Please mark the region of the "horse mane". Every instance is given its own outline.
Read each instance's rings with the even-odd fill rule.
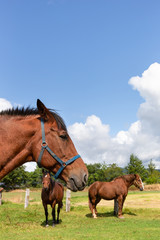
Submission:
[[[39,114],[39,112],[37,108],[33,108],[27,107],[28,108],[20,107],[22,108],[16,107],[18,108],[13,108],[1,111],[0,114],[0,116],[6,116],[4,115],[11,116],[22,116],[27,117],[25,116],[35,115]],[[58,128],[62,128],[63,130],[67,131],[67,129],[63,119],[62,118],[54,109],[48,109],[52,114],[55,119],[58,126]]]
[[[116,177],[111,181],[114,181],[118,179],[122,179],[120,178],[125,179],[123,175],[121,176]]]
[[[127,181],[127,177],[131,176],[130,177],[135,174],[128,174],[126,175],[122,175],[115,178],[112,180],[114,181],[118,179],[124,179],[122,180]]]

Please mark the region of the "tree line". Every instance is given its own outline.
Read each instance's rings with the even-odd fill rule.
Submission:
[[[156,170],[156,167],[152,160],[149,163],[147,168],[144,167],[141,160],[136,156],[133,154],[131,154],[129,163],[128,163],[126,167],[122,168],[120,167],[115,163],[107,165],[108,164],[104,163],[86,164],[89,174],[88,182],[88,186],[94,182],[97,181],[111,181],[116,177],[127,174],[136,173],[140,175],[142,179],[142,181],[146,183],[147,184],[160,183],[160,171]],[[42,169],[38,168],[38,165],[36,168],[33,172],[29,172],[25,171],[25,166],[23,165],[13,171],[9,174],[3,178],[1,185],[4,185],[4,188],[7,189],[24,188],[29,187],[38,188],[42,186]]]

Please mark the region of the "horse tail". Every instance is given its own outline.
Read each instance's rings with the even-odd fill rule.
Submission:
[[[93,210],[92,201],[91,194],[90,193],[90,189],[89,187],[88,193],[89,207],[91,211]]]
[[[90,186],[88,192],[89,203],[89,207],[92,212],[93,209],[93,205],[95,205],[95,202],[97,198],[98,194],[98,190],[99,182],[97,181],[95,182],[91,185]]]
[[[91,201],[90,195],[88,196],[89,198],[89,207],[92,212],[93,207]]]

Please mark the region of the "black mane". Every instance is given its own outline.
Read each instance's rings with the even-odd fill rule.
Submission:
[[[26,116],[39,114],[38,109],[27,107],[28,108],[20,107],[22,108],[17,107],[15,108],[13,108],[2,111],[0,113],[1,117],[2,115],[17,116]]]
[[[26,107],[28,108],[20,107],[22,108],[16,107],[18,108],[13,108],[5,110],[0,112],[0,116],[6,116],[4,115],[11,116],[25,116],[23,117],[27,116],[34,115],[40,114],[39,113],[38,109],[34,108]],[[48,110],[52,113],[52,114],[56,121],[58,125],[58,128],[63,128],[61,129],[67,130],[66,126],[63,119],[59,115],[55,110],[51,109]]]

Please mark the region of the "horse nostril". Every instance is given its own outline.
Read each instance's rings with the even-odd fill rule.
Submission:
[[[86,183],[88,179],[88,178],[87,174],[84,174],[84,181],[85,185]]]

